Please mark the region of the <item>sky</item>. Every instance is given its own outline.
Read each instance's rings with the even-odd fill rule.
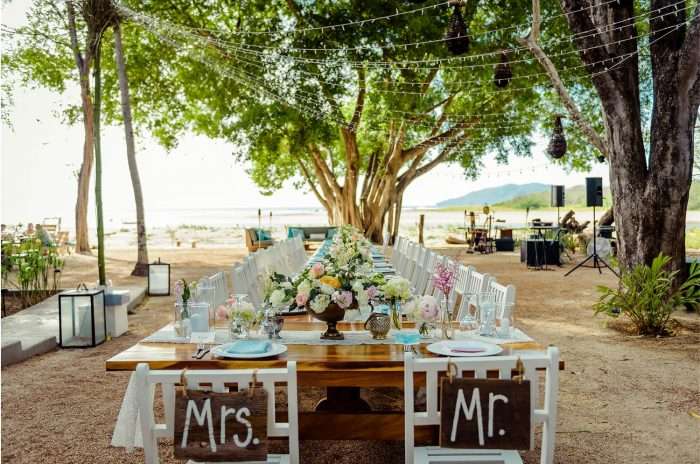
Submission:
[[[79,168],[82,155],[83,134],[81,125],[69,126],[62,122],[59,111],[66,102],[79,102],[77,83],[61,95],[39,88],[15,87],[14,104],[9,110],[13,127],[2,126],[1,143],[2,198],[0,216],[3,223],[39,222],[46,217],[61,216],[65,224],[72,224],[77,183],[75,173]],[[230,143],[186,134],[174,151],[167,152],[153,140],[144,137],[137,141],[137,160],[142,182],[147,218],[149,211],[186,208],[228,208],[251,207],[269,209],[288,207],[320,207],[312,192],[294,190],[291,182],[272,196],[263,196],[247,174],[248,165],[235,162]],[[430,206],[440,201],[460,196],[472,191],[504,184],[537,182],[570,186],[584,184],[586,176],[602,176],[607,186],[607,165],[595,163],[590,173],[567,172],[551,163],[545,154],[546,140],[538,137],[532,158],[510,157],[507,165],[498,164],[493,157],[487,155],[481,175],[475,180],[466,180],[460,168],[443,164],[412,183],[404,194],[404,206]],[[129,218],[134,215],[133,200],[122,127],[106,127],[103,133],[103,187],[105,217]],[[29,1],[15,0],[2,6],[2,24],[15,27],[23,24]],[[94,225],[94,196],[91,189],[90,223]]]

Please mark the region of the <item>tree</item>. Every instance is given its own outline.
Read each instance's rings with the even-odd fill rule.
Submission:
[[[147,37],[178,53],[168,69],[174,69],[173,92],[183,99],[186,111],[170,111],[171,120],[181,121],[175,129],[186,127],[203,134],[233,141],[235,155],[252,163],[251,175],[265,193],[271,193],[289,179],[309,189],[327,210],[330,223],[353,223],[378,242],[387,221],[391,232],[397,234],[403,193],[412,182],[444,161],[461,165],[469,176],[475,174],[482,154],[494,150],[503,161],[509,152],[528,156],[534,127],[551,127],[555,107],[547,79],[536,76],[537,64],[522,58],[525,50],[514,50],[516,77],[510,87],[500,91],[493,84],[493,65],[485,60],[499,58],[509,39],[504,34],[472,41],[473,56],[464,58],[449,56],[442,39],[453,8],[392,18],[391,22],[369,22],[359,27],[312,29],[362,18],[380,17],[412,7],[402,1],[370,3],[358,1],[307,5],[288,0],[285,5],[259,1],[241,3],[237,8],[188,8],[188,4],[171,0],[166,8],[161,2],[142,2],[137,13],[127,8],[122,14],[152,32]],[[462,12],[473,31],[510,26],[527,18],[523,9],[501,7],[497,15],[478,10],[478,2],[471,2]],[[570,133],[572,164],[585,164],[580,134]],[[275,35],[241,33],[245,26],[277,31]],[[565,31],[565,23],[558,22],[559,31]],[[579,95],[586,96],[587,88],[581,87]]]
[[[76,227],[76,252],[90,253],[87,223],[89,196],[89,184],[94,160],[95,144],[95,112],[90,77],[95,62],[98,43],[107,55],[114,52],[116,62],[113,68],[107,63],[101,63],[102,99],[102,117],[109,123],[120,123],[124,120],[127,148],[127,157],[135,198],[137,217],[138,257],[133,275],[145,275],[144,271],[148,262],[143,201],[135,154],[130,98],[120,29],[115,33],[114,51],[104,41],[104,36],[109,34],[108,27],[113,26],[119,29],[112,2],[105,0],[74,0],[65,2],[65,10],[54,0],[35,0],[28,16],[28,25],[15,30],[3,29],[4,33],[10,32],[16,39],[10,51],[3,56],[3,77],[7,78],[7,70],[19,76],[25,85],[39,85],[62,93],[73,82],[79,83],[81,91],[81,103],[79,107],[69,106],[64,112],[67,122],[72,124],[79,119],[83,122],[85,137],[82,162],[78,175],[78,190],[75,213]],[[157,66],[160,62],[156,51],[149,50],[149,55],[140,57],[141,62],[154,62]],[[4,101],[11,97],[11,92],[5,86],[3,82]],[[138,45],[137,37],[129,37],[128,41]],[[123,81],[118,89],[114,82]]]
[[[585,128],[585,122],[547,58],[536,45],[539,28],[539,0],[533,0],[533,26],[530,36],[525,40],[546,69],[573,119],[583,128],[592,144],[600,149],[608,159],[615,218],[619,240],[619,260],[627,269],[639,264],[649,264],[661,253],[671,256],[674,269],[684,269],[685,253],[685,220],[693,166],[694,132],[700,101],[700,4],[689,19],[686,13],[693,5],[665,0],[653,0],[646,25],[637,20],[634,2],[629,0],[599,4],[590,0],[561,0],[562,5],[580,55],[597,93],[606,130],[604,136]],[[640,40],[637,36],[640,26],[648,30],[650,71],[639,57]],[[649,73],[654,92],[650,108],[644,108],[644,73]],[[650,128],[645,130],[645,112],[649,112]],[[590,34],[590,30],[610,31],[606,33]]]
[[[132,115],[128,80],[122,42],[120,20],[116,18],[113,26],[115,50],[115,60],[118,77],[121,100],[121,108],[125,134],[127,157],[134,195],[137,220],[137,243],[138,249],[137,260],[131,275],[144,276],[148,274],[148,254],[143,196],[135,153],[134,133],[132,121]]]

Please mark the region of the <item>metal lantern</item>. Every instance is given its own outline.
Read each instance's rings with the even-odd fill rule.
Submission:
[[[105,341],[107,332],[106,323],[104,289],[89,289],[82,283],[76,290],[64,292],[59,295],[59,345],[63,348],[95,347]]]
[[[170,295],[170,265],[167,263],[162,263],[160,258],[156,262],[149,264],[148,277],[148,296],[166,296]]]
[[[509,83],[513,75],[512,71],[508,62],[508,57],[506,52],[502,50],[501,54],[500,63],[496,66],[494,74],[494,84],[499,88],[505,88]]]
[[[558,159],[562,158],[565,154],[567,150],[567,143],[563,132],[563,128],[561,120],[561,116],[556,116],[554,131],[552,135],[547,149],[547,153],[554,159]]]
[[[460,55],[468,52],[470,44],[470,40],[468,34],[467,26],[458,5],[454,5],[453,9],[453,13],[449,21],[447,32],[445,38],[448,51],[454,55]]]

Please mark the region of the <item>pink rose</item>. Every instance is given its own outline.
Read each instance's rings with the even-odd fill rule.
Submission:
[[[323,264],[319,262],[317,262],[311,267],[310,272],[310,273],[313,278],[318,278],[324,275],[325,271],[325,268]]]
[[[422,298],[420,302],[419,307],[420,313],[423,320],[431,322],[437,319],[439,312],[437,301],[433,296],[427,295]]]
[[[304,307],[308,301],[309,295],[306,293],[301,292],[296,295],[295,300],[296,303],[298,307]]]
[[[221,305],[216,309],[215,315],[216,319],[221,320],[222,320],[226,319],[228,315],[228,311],[225,306]]]
[[[369,299],[373,299],[377,297],[379,292],[377,288],[375,286],[371,286],[366,289],[366,292]]]
[[[353,295],[351,291],[338,291],[333,294],[332,299],[340,308],[345,309],[351,305],[353,301]]]

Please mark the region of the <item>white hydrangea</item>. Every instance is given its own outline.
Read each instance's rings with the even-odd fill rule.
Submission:
[[[324,312],[330,303],[331,299],[329,295],[321,293],[317,295],[311,302],[309,306],[314,313],[320,313]]]
[[[280,306],[284,303],[286,295],[284,290],[280,289],[275,289],[271,294],[269,299],[271,304],[274,306]]]

